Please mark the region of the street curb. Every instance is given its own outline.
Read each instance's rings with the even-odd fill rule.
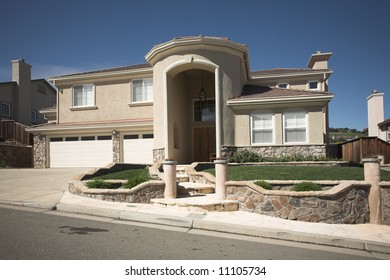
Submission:
[[[75,213],[106,217],[120,220],[124,220],[144,223],[164,225],[191,229],[195,229],[235,234],[257,237],[280,240],[330,246],[368,251],[390,254],[390,244],[372,241],[361,240],[352,238],[313,234],[284,230],[249,226],[211,221],[195,218],[179,217],[141,212],[102,208],[90,206],[84,206],[60,203],[56,205],[58,211],[70,212]]]
[[[0,200],[0,204],[7,205],[8,205],[33,208],[45,210],[56,210],[56,203],[42,203],[32,202],[14,201],[8,201]]]

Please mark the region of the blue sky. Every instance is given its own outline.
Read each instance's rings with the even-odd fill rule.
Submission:
[[[390,117],[390,0],[357,0],[353,1],[337,0],[235,0],[172,0],[126,1],[122,0],[100,1],[69,0],[65,1],[47,0],[0,0],[0,82],[11,81],[11,59],[23,58],[32,66],[32,78],[46,78],[70,73],[143,63],[145,54],[155,45],[179,36],[198,35],[223,36],[248,46],[251,70],[258,70],[285,67],[306,67],[310,55],[316,51],[334,52],[328,64],[334,72],[329,81],[329,89],[335,96],[330,105],[330,127],[367,128],[367,111],[366,98],[373,88],[385,93],[385,119]]]

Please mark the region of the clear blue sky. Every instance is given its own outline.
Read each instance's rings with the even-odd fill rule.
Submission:
[[[250,65],[252,71],[282,67],[306,67],[310,55],[316,51],[333,52],[329,65],[334,72],[329,81],[329,90],[336,95],[330,104],[330,127],[367,128],[367,111],[366,98],[374,88],[385,93],[385,119],[390,118],[390,0],[357,0],[353,1],[335,0],[231,0],[165,0],[133,1],[33,0],[0,0],[0,82],[11,81],[11,59],[23,58],[31,65],[33,78],[46,78],[58,75],[141,63],[145,62],[144,55],[156,44],[162,43],[178,36],[197,35],[224,36],[249,47]]]

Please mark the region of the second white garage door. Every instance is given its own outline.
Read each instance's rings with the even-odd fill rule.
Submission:
[[[130,135],[125,135],[123,140],[124,156],[124,163],[132,163],[153,164],[153,154],[154,138],[138,138],[138,136]]]
[[[113,155],[112,140],[93,140],[81,141],[73,139],[73,141],[59,141],[58,139],[55,141],[50,141],[50,167],[103,167],[113,162]]]

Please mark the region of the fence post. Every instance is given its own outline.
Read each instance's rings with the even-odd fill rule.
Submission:
[[[372,224],[382,224],[381,196],[381,192],[380,183],[381,179],[380,172],[380,159],[376,157],[371,158],[363,158],[364,170],[364,180],[370,184],[371,184],[369,196],[370,222]]]

